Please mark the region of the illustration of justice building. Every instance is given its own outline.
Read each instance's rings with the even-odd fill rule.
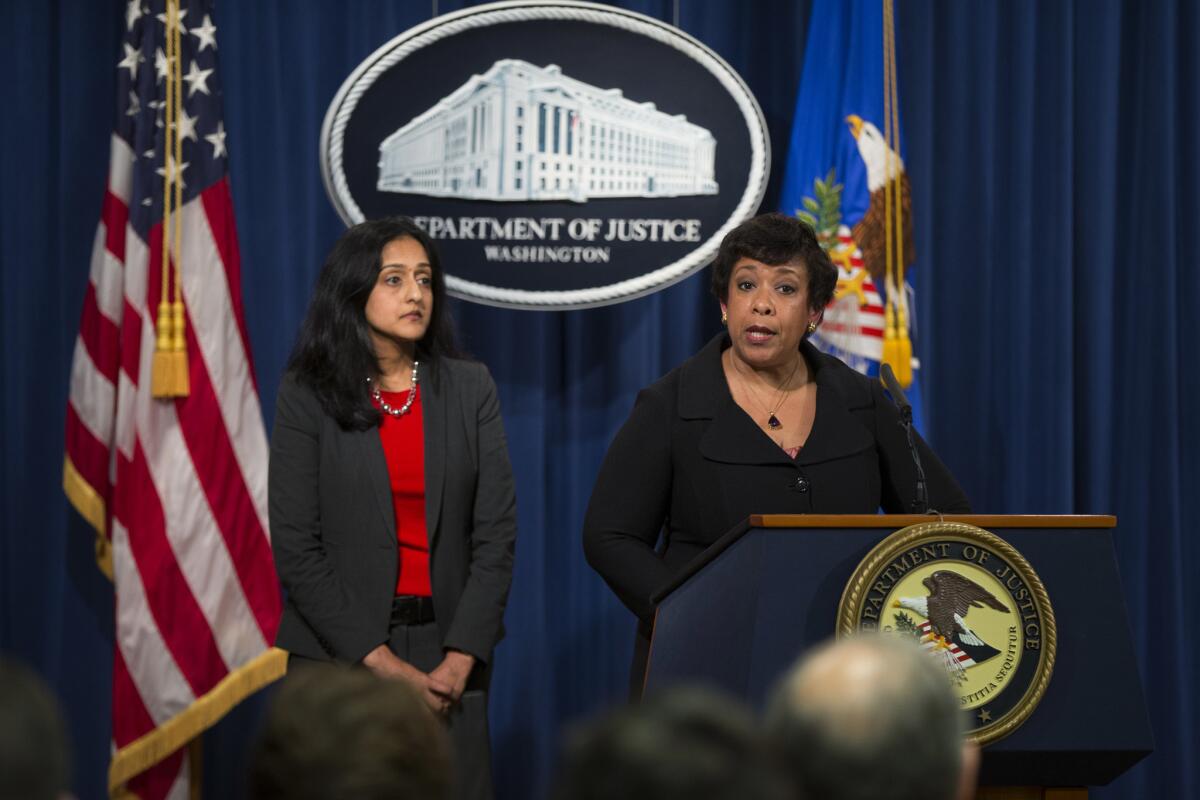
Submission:
[[[719,188],[713,176],[716,141],[710,132],[681,116],[659,112],[652,102],[638,103],[625,98],[619,89],[602,89],[568,77],[555,64],[542,68],[521,60],[507,59],[496,62],[485,74],[472,76],[465,84],[386,138],[380,145],[378,190],[391,192],[500,201],[567,200],[582,202],[592,198],[633,197],[663,197],[716,194]]]

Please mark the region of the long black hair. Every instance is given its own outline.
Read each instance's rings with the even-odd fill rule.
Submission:
[[[299,381],[313,390],[326,412],[345,429],[364,430],[378,425],[381,417],[370,401],[366,379],[380,373],[364,308],[382,267],[382,249],[396,238],[411,237],[424,247],[432,272],[432,311],[425,335],[416,344],[417,359],[435,363],[438,357],[459,357],[447,302],[444,275],[434,241],[409,218],[397,216],[363,222],[348,229],[334,245],[320,273],[309,308],[287,367]]]

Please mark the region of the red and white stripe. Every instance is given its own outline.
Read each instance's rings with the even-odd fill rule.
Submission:
[[[879,361],[882,356],[882,344],[885,328],[884,301],[870,275],[864,275],[862,285],[866,303],[862,305],[856,294],[851,293],[831,303],[826,309],[822,323],[816,336],[843,353]],[[843,224],[838,230],[838,244],[834,247],[834,252],[849,252],[850,269],[846,269],[845,265],[837,261],[839,281],[856,280],[865,270],[862,252],[854,241],[849,228]]]
[[[947,641],[948,649],[954,659],[964,668],[975,666],[976,662],[964,651],[951,641]],[[931,630],[930,622],[926,621],[919,625],[919,629],[922,635],[922,647],[928,651],[938,646],[934,636]]]
[[[150,377],[161,276],[161,223],[144,242],[128,223],[133,154],[123,140],[113,135],[108,188],[96,237],[72,371],[67,418],[67,458],[104,503],[112,555],[117,617],[113,710],[114,745],[117,751],[180,714],[234,670],[263,653],[273,642],[280,611],[280,598],[270,550],[266,505],[268,447],[250,360],[240,293],[240,268],[227,178],[213,185],[181,210],[181,256],[191,390],[189,397],[161,401],[150,396]],[[129,788],[145,799],[186,794],[186,760],[178,752],[132,781]]]

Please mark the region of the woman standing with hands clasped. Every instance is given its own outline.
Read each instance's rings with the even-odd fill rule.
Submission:
[[[444,277],[433,242],[412,220],[396,217],[357,224],[343,235],[328,256],[278,396],[270,460],[269,512],[276,568],[288,596],[276,642],[290,653],[291,669],[316,660],[358,665],[413,686],[430,709],[446,720],[455,754],[455,797],[486,798],[492,796],[486,696],[494,647],[504,634],[502,620],[512,575],[516,521],[514,487],[494,381],[482,364],[457,357],[446,301]]]
[[[837,272],[807,224],[780,214],[764,214],[741,224],[724,237],[712,268],[712,291],[719,303],[724,330],[693,357],[641,392],[630,416],[613,441],[601,467],[584,522],[584,549],[589,561],[639,621],[631,688],[639,693],[654,610],[651,598],[682,572],[687,563],[750,514],[844,514],[909,511],[916,490],[915,466],[896,406],[884,396],[880,385],[809,343],[836,288]],[[970,512],[969,502],[948,470],[918,435],[915,441],[926,472],[930,505],[944,512]]]

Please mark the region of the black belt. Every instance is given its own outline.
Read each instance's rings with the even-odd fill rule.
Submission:
[[[434,621],[434,610],[431,596],[397,595],[393,600],[391,615],[391,625],[404,624],[408,625],[423,624]]]

